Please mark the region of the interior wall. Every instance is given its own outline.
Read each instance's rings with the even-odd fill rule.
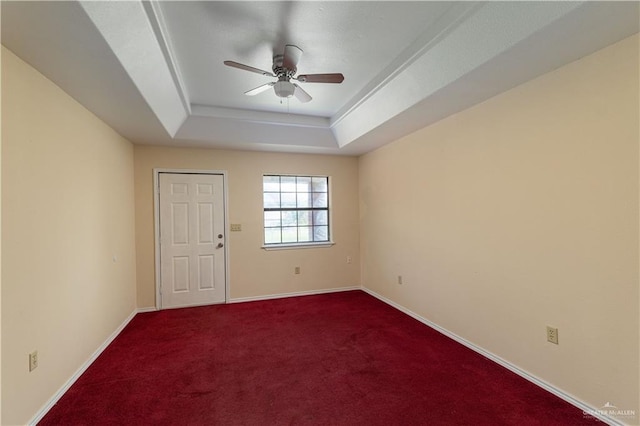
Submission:
[[[360,285],[358,205],[358,161],[356,157],[289,154],[223,150],[156,147],[137,145],[135,149],[135,174],[138,307],[155,307],[155,268],[153,182],[153,168],[159,168],[228,171],[228,223],[241,224],[242,231],[229,233],[227,240],[230,270],[230,299],[254,298],[291,293],[320,291]],[[330,198],[331,230],[335,245],[328,248],[310,248],[287,250],[263,250],[263,233],[262,175],[269,174],[302,174],[330,176]],[[296,266],[302,268],[299,275],[293,274]],[[348,255],[353,259],[351,265],[346,262]]]
[[[1,145],[2,123],[2,104],[0,101],[0,224],[1,224],[2,201],[1,190],[2,160],[1,155],[2,149]],[[0,335],[0,424],[2,420],[2,350],[2,340]],[[2,291],[2,275],[1,270],[2,266],[1,243],[0,244],[0,332],[2,328],[2,297],[1,299]],[[0,52],[0,98],[2,91],[2,83],[1,85],[2,77],[2,56]],[[0,225],[0,241],[1,240],[2,229]],[[0,8],[0,22],[1,20],[1,6]]]
[[[136,309],[135,271],[133,145],[120,136],[34,69],[3,47],[2,52],[2,338],[2,425],[26,424],[127,318]],[[37,350],[39,359],[38,369],[28,372],[28,354]]]
[[[638,39],[636,35],[513,89],[364,156],[360,159],[360,196],[362,276],[363,286],[397,303],[598,409],[609,402],[622,410],[639,411],[639,300],[638,283],[639,253],[639,100]],[[559,328],[559,346],[546,342],[546,325]],[[637,425],[638,417],[621,419]]]

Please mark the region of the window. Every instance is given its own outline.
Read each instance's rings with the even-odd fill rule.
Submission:
[[[264,229],[264,238],[265,246],[277,246],[301,244],[329,243],[329,209],[328,176],[299,176],[265,175],[263,179]]]

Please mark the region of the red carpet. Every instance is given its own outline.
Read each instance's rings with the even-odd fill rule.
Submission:
[[[329,425],[594,425],[598,421],[585,418],[580,410],[365,293],[351,292],[238,304],[222,305],[139,314],[39,423],[45,425],[285,425],[298,424]]]

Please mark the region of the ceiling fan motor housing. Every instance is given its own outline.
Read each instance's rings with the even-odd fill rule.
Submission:
[[[273,64],[272,69],[274,74],[279,77],[285,75],[290,78],[294,76],[298,68],[294,66],[292,69],[286,68],[284,65],[284,55],[278,54],[273,56]]]

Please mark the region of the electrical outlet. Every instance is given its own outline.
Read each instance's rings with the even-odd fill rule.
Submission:
[[[558,336],[558,330],[559,329],[548,326],[546,327],[547,331],[547,341],[557,345],[558,343],[559,345]]]
[[[352,258],[351,256],[347,256],[346,258],[346,262],[347,264],[351,264],[352,262]]]
[[[400,285],[404,284],[403,283],[403,279],[401,275],[398,275],[397,279],[397,283]]]
[[[38,366],[38,353],[39,352],[35,351],[29,354],[29,370],[30,372],[37,368]]]
[[[299,265],[298,267],[297,265],[294,269],[294,274],[300,274],[301,272]]]

